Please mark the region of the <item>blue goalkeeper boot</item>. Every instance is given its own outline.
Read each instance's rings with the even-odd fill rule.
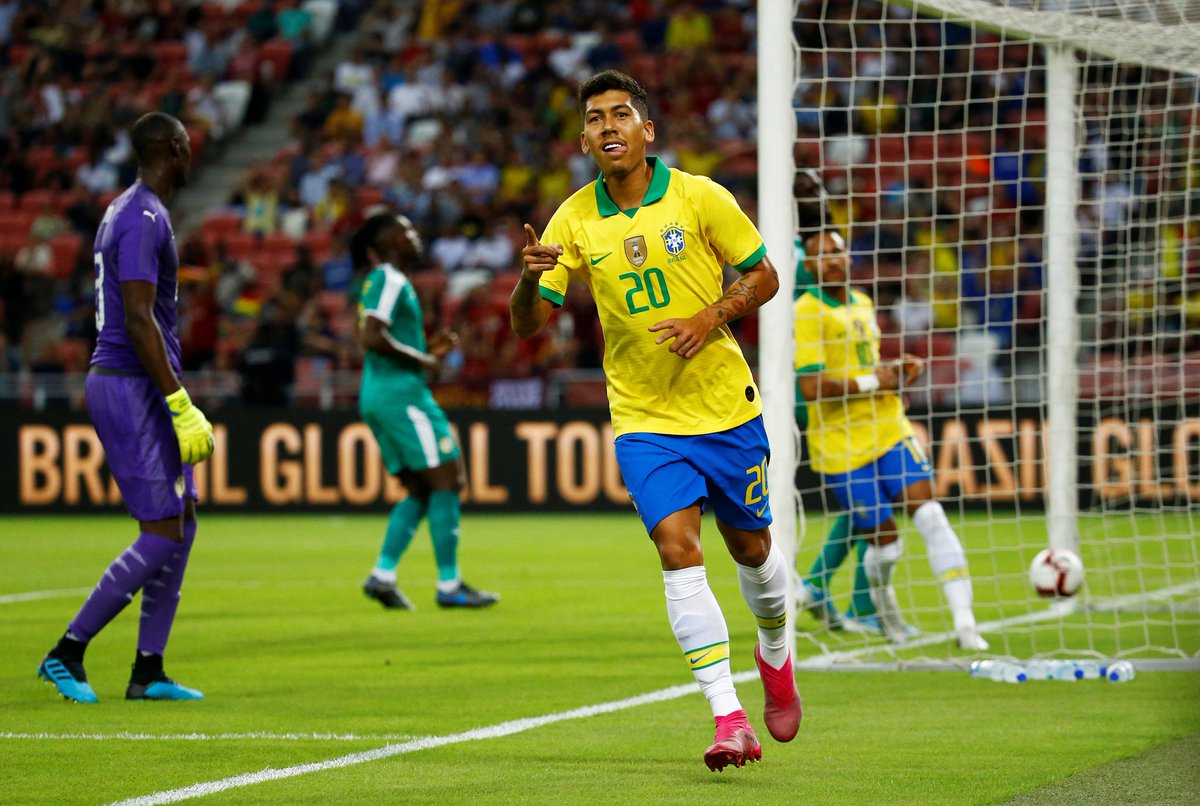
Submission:
[[[133,665],[130,681],[125,694],[126,700],[175,701],[204,699],[204,695],[199,691],[180,684],[167,676],[163,670],[163,660],[160,654],[145,654],[139,652]]]
[[[183,685],[168,677],[164,674],[160,674],[158,678],[148,683],[140,683],[131,681],[127,689],[125,699],[132,700],[176,701],[205,699],[203,693],[195,689]]]
[[[98,703],[98,698],[88,681],[82,660],[57,656],[52,652],[43,660],[38,669],[38,675],[41,679],[54,684],[59,694],[65,699],[79,703]]]

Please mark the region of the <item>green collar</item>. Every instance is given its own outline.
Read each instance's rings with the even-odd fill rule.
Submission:
[[[651,180],[640,206],[623,211],[619,210],[608,194],[604,184],[604,176],[602,171],[594,184],[598,211],[601,216],[606,218],[622,212],[631,219],[641,206],[645,206],[661,200],[665,196],[670,180],[670,170],[657,156],[646,157],[646,162],[654,168]]]
[[[814,284],[807,287],[804,291],[812,295],[830,307],[842,307],[843,303],[834,297],[826,293]],[[852,296],[853,292],[848,292],[848,301],[852,301]]]

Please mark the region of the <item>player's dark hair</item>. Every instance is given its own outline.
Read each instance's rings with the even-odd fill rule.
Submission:
[[[596,74],[589,78],[579,87],[578,96],[581,113],[586,113],[588,99],[612,90],[627,92],[630,96],[633,107],[637,110],[644,120],[648,118],[648,97],[645,88],[635,79],[619,71],[610,69]]]
[[[368,249],[376,248],[378,236],[390,225],[397,224],[395,214],[389,212],[373,214],[355,231],[350,240],[349,248],[352,261],[356,268],[370,267],[371,261]]]
[[[167,146],[176,135],[182,125],[174,116],[158,111],[144,114],[134,123],[130,131],[131,142],[138,162],[143,163],[165,152]]]
[[[831,218],[829,214],[825,190],[818,172],[811,168],[797,170],[794,181],[793,192],[796,204],[798,223],[798,231],[805,240],[812,234],[817,234],[822,228],[831,225]]]

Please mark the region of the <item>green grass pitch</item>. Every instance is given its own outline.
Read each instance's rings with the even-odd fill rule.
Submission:
[[[346,758],[352,754],[625,700],[691,683],[665,618],[661,579],[653,550],[634,515],[468,515],[463,524],[461,559],[467,581],[502,594],[501,604],[483,612],[442,611],[433,605],[434,565],[424,528],[400,566],[401,585],[419,606],[415,613],[388,612],[363,597],[359,587],[376,555],[385,514],[361,515],[203,516],[167,658],[167,672],[208,695],[202,703],[128,703],[122,699],[135,643],[136,611],[131,607],[92,643],[86,665],[101,702],[91,707],[65,703],[34,672],[104,567],[133,538],[133,523],[124,517],[4,517],[0,529],[0,803],[112,803],[238,776]],[[971,679],[962,671],[800,672],[806,714],[800,736],[787,746],[772,742],[761,723],[762,693],[756,678],[737,686],[765,747],[762,763],[713,775],[700,758],[712,738],[711,718],[699,691],[591,715],[587,712],[506,735],[470,734],[459,741],[227,789],[203,798],[208,803],[667,803],[994,804],[1200,731],[1200,674],[1145,672],[1128,684],[1039,682],[1016,686]],[[705,534],[710,579],[730,625],[735,674],[753,670],[753,622],[739,596],[733,567],[710,521]],[[1024,557],[998,551],[992,581],[980,591],[981,620],[995,617],[984,600],[1022,583]],[[901,573],[928,578],[919,545],[910,544]],[[1015,653],[1029,638],[1004,639]],[[916,600],[937,592],[914,584]]]

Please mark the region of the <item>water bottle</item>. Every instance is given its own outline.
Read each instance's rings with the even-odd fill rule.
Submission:
[[[1126,682],[1133,679],[1135,675],[1135,671],[1133,665],[1128,661],[1117,661],[1107,666],[1105,673],[1108,680],[1112,682]]]
[[[1068,660],[1051,659],[1053,660],[1032,660],[1026,664],[1026,672],[1029,680],[1054,680],[1075,682],[1076,678],[1076,666],[1075,662]]]
[[[1001,682],[1016,683],[1023,682],[1028,678],[1023,666],[1005,661],[991,660],[974,661],[969,668],[970,676]]]
[[[1106,677],[1106,666],[1105,662],[1093,660],[1077,660],[1073,662],[1075,669],[1075,675],[1076,679],[1097,679]]]

